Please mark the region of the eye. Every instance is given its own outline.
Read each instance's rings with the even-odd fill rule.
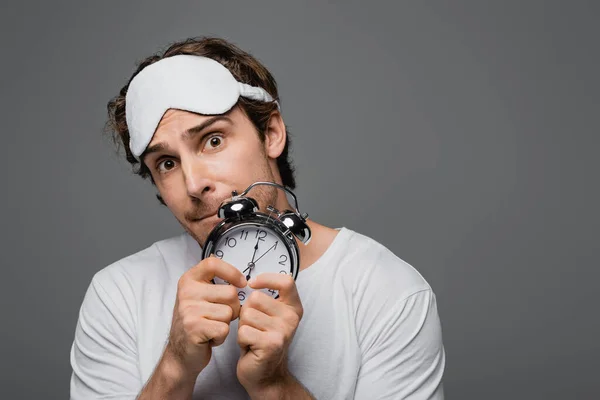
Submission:
[[[164,173],[162,172],[167,172],[173,168],[174,168],[175,164],[174,160],[170,159],[164,159],[158,162],[156,167],[159,172]]]
[[[205,149],[209,150],[218,148],[222,145],[223,139],[222,135],[214,135],[210,137],[209,138],[205,145]]]

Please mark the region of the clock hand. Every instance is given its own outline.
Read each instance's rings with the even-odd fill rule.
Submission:
[[[259,238],[257,241],[257,242],[254,248],[254,251],[251,263],[255,263],[254,259],[257,251],[258,249],[258,244],[261,239]]]
[[[246,276],[246,279],[247,281],[251,279],[251,275],[252,270],[255,266],[255,263],[250,262],[249,264],[248,262],[248,267],[243,271],[241,272],[244,273],[248,270],[250,270]]]
[[[254,247],[254,252],[252,257],[252,261],[248,264],[248,268],[246,268],[243,272],[248,271],[246,270],[250,269],[247,276],[246,275],[246,280],[250,280],[251,278],[251,272],[255,264],[254,258],[255,258],[257,250],[258,250],[258,244],[261,239],[259,238],[257,241],[255,246]]]
[[[254,261],[254,265],[255,264],[263,257],[272,249],[277,246],[277,242],[272,246],[256,260]]]

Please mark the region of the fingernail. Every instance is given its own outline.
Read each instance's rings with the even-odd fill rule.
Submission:
[[[255,277],[252,277],[248,282],[249,285],[251,286],[255,283],[256,279]]]

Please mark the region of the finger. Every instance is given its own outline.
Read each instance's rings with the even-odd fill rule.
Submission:
[[[238,345],[243,349],[250,347],[256,347],[261,343],[262,337],[266,334],[251,326],[247,325],[243,325],[238,327],[238,339],[237,337]]]
[[[221,304],[225,304],[232,309],[232,321],[239,317],[240,310],[241,306],[240,301],[238,295],[238,289],[232,285],[210,285],[211,290],[207,290],[207,295],[206,300],[214,303]]]
[[[238,326],[247,325],[261,331],[265,331],[277,329],[276,323],[276,319],[269,316],[261,311],[251,307],[247,307],[247,303],[246,306],[241,308],[239,324]]]
[[[284,334],[276,331],[272,331],[264,332],[248,325],[244,325],[238,328],[238,344],[242,350],[250,350],[254,352],[257,350],[263,350],[271,354],[281,351],[286,345],[286,339]]]
[[[252,308],[256,309],[262,312],[268,316],[277,316],[284,312],[285,308],[289,306],[288,305],[279,301],[264,293],[261,291],[258,290],[251,292],[246,301],[245,307]]]
[[[232,308],[228,305],[211,303],[209,302],[202,302],[197,305],[197,310],[194,310],[194,313],[200,317],[205,318],[210,320],[219,321],[227,323],[231,322],[234,318],[234,313]]]
[[[194,301],[192,302],[204,301],[217,304],[223,304],[229,306],[233,311],[233,320],[239,316],[240,304],[238,296],[238,289],[232,285],[216,285],[209,283],[193,281],[194,280],[185,280],[179,289],[180,301]]]
[[[249,284],[252,289],[263,289],[267,288],[279,291],[279,297],[285,304],[294,305],[301,304],[294,280],[290,275],[274,273],[262,273],[250,280]]]
[[[213,303],[224,304],[231,304],[235,302],[239,304],[238,293],[237,295],[239,289],[232,285],[219,285],[207,284],[199,284],[199,292],[201,289],[201,293],[199,293],[199,297],[205,300]]]
[[[226,339],[229,333],[229,324],[219,321],[215,321],[207,319],[204,322],[204,328],[203,326],[204,335],[201,335],[205,338],[202,342],[207,341],[213,346],[218,346],[222,344]]]
[[[229,282],[233,285],[239,288],[243,288],[247,286],[247,282],[245,276],[234,266],[212,255],[211,256],[201,261],[196,265],[188,270],[186,273],[189,277],[197,281],[206,282],[210,282],[214,277],[218,277]]]
[[[254,309],[264,314],[269,318],[269,322],[260,322],[265,324],[266,331],[285,333],[290,329],[295,330],[299,324],[303,314],[303,309],[300,303],[293,305],[287,304],[263,293],[259,291],[253,291],[242,309]],[[261,325],[253,325],[257,328],[263,330]]]

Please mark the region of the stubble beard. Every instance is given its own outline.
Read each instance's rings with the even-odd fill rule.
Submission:
[[[264,185],[259,185],[254,187],[245,195],[256,200],[259,206],[259,211],[265,212],[268,205],[276,206],[279,193],[278,189],[272,186]],[[191,228],[189,224],[178,220],[188,234],[194,238],[199,245],[203,247],[209,234],[223,219],[214,219],[215,222],[211,222],[203,227],[202,231],[196,232]],[[260,176],[254,178],[253,182],[264,181],[275,182],[274,175],[267,165],[262,170]],[[216,204],[212,204],[212,208],[205,206],[205,208],[215,210],[221,205],[223,201],[227,201],[231,198],[229,197]],[[237,192],[240,193],[248,187],[244,187],[242,188],[236,188]]]

